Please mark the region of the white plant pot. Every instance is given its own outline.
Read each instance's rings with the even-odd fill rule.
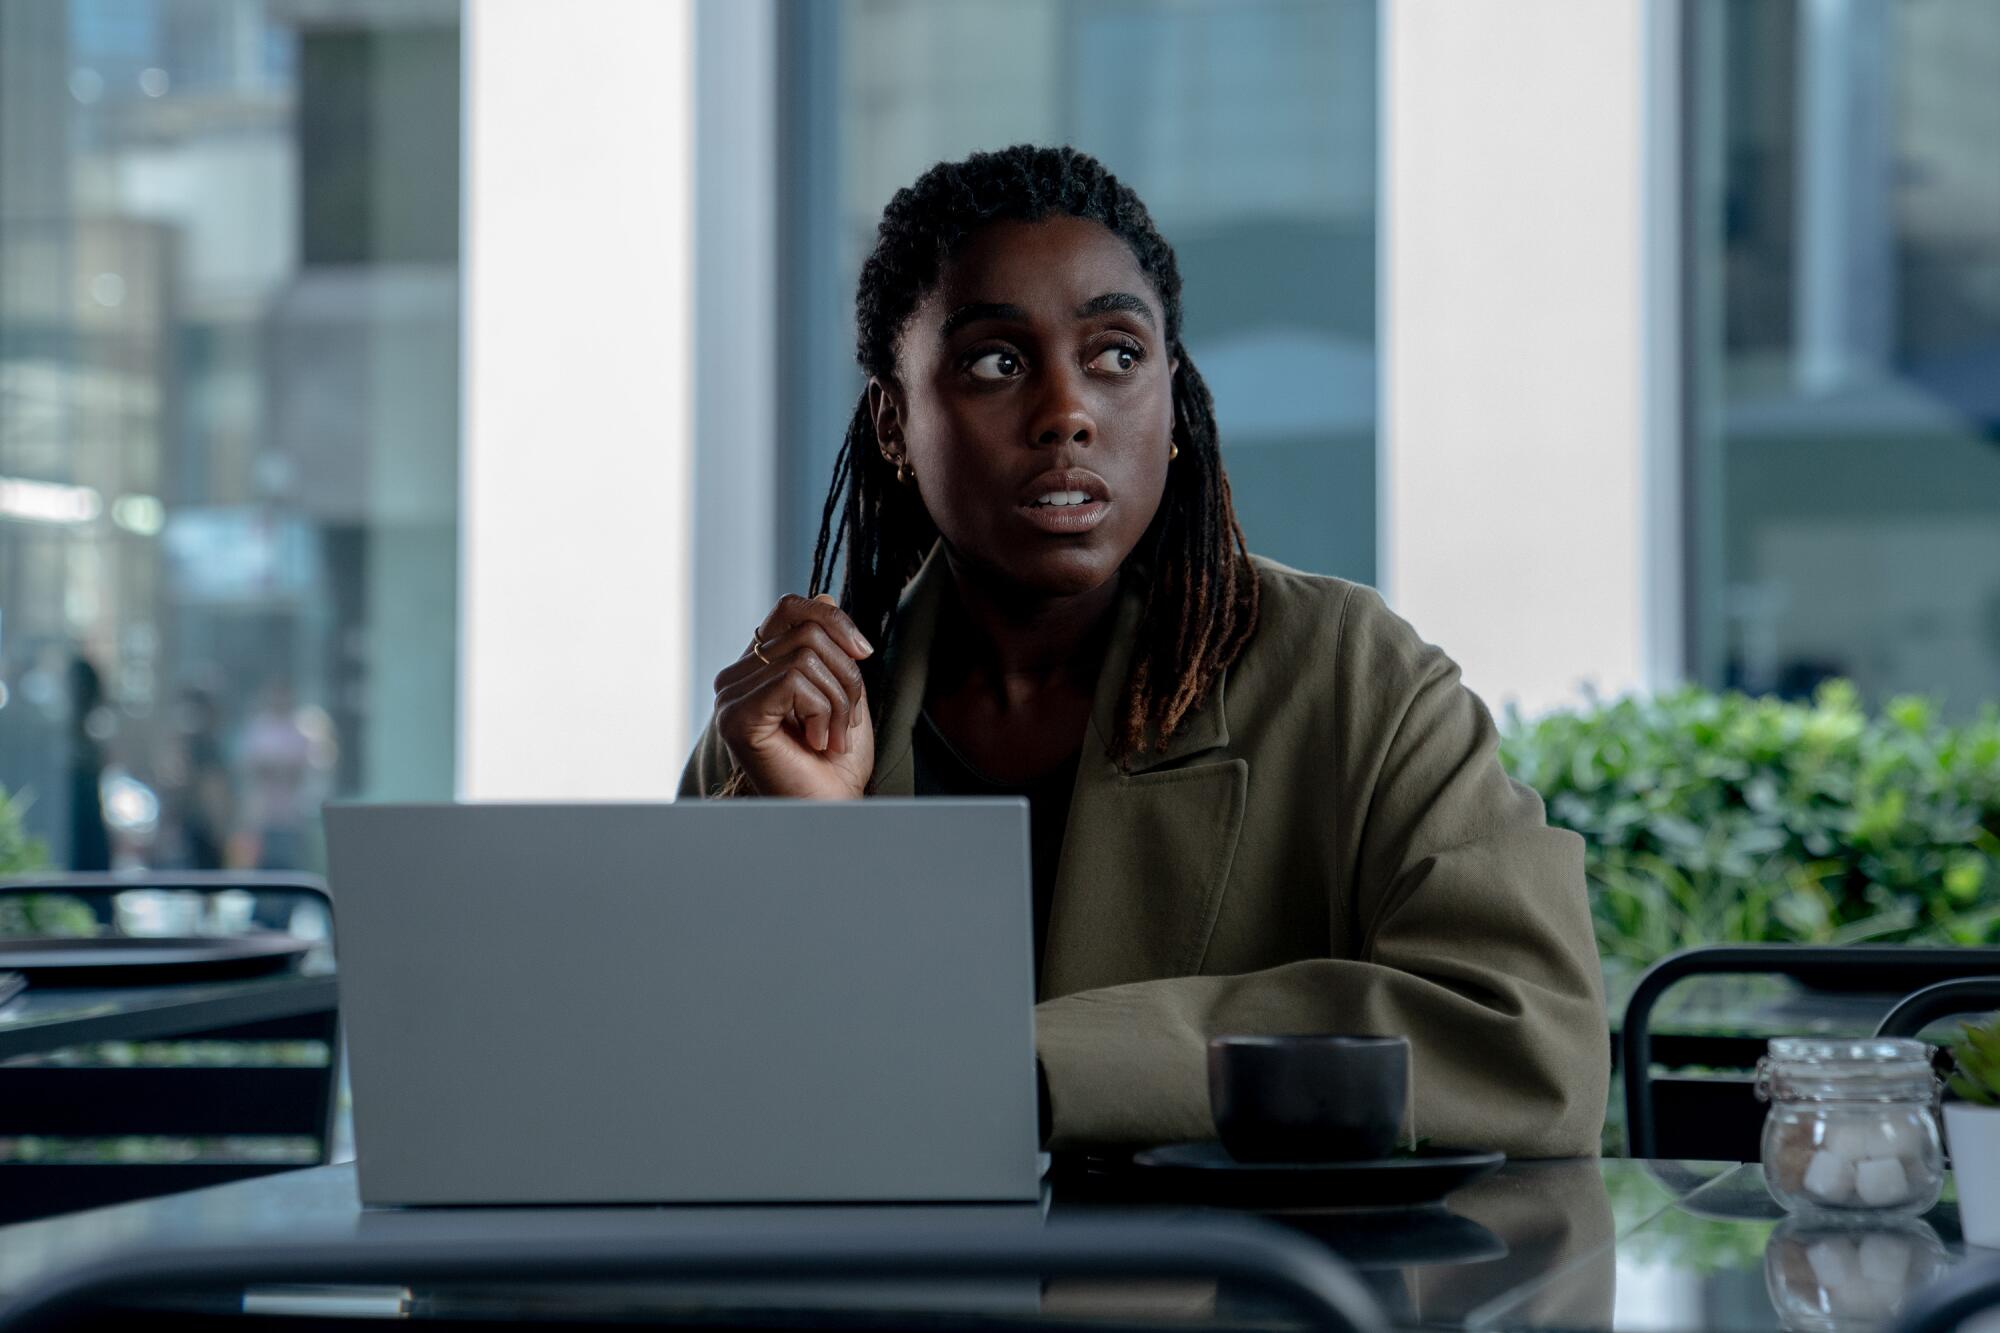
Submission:
[[[1944,1104],[1945,1126],[1956,1185],[1962,1232],[1966,1244],[2000,1250],[2000,1108],[1955,1101]]]

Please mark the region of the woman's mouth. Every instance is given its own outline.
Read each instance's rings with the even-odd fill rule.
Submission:
[[[1075,534],[1089,530],[1102,521],[1109,508],[1110,496],[1108,485],[1097,474],[1081,469],[1058,469],[1042,474],[1021,491],[1020,508],[1034,526],[1053,534]]]
[[[1023,511],[1031,523],[1045,531],[1058,534],[1071,534],[1084,532],[1096,526],[1108,512],[1109,502],[1092,499],[1081,491],[1054,492],[1023,507]]]

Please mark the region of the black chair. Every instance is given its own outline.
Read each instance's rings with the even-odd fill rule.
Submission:
[[[2000,975],[2000,948],[1925,948],[1892,946],[1728,945],[1689,949],[1663,959],[1642,975],[1627,1004],[1618,1045],[1625,1097],[1627,1151],[1631,1157],[1750,1161],[1758,1159],[1765,1108],[1756,1101],[1752,1077],[1653,1075],[1654,1041],[1649,1027],[1653,1010],[1670,986],[1697,975],[1780,975],[1829,990],[1895,995],[1937,982]],[[1761,1048],[1762,1037],[1735,1044],[1746,1052]],[[1669,1134],[1660,1133],[1662,1122],[1673,1127]],[[1721,1059],[1686,1062],[1723,1064]]]
[[[328,1162],[332,1154],[340,1068],[337,1010],[328,1008],[294,1017],[173,1034],[171,1042],[316,1043],[324,1056],[284,1064],[113,1064],[63,1051],[45,1051],[0,1062],[0,1138],[63,1139],[66,1151],[43,1159],[0,1162],[0,1222],[14,1222]],[[252,928],[312,921],[325,933],[324,956],[331,960],[331,904],[322,880],[304,875],[224,872],[144,875],[67,874],[0,880],[0,904],[17,904],[34,895],[72,900],[105,925],[117,921],[119,896],[136,890],[188,894],[211,906],[221,893],[248,893]],[[179,1160],[124,1150],[138,1139],[197,1140],[247,1138],[246,1153]],[[256,1149],[287,1145],[296,1150],[275,1157]],[[31,982],[30,995],[38,999],[49,987]]]
[[[1972,1317],[2000,1309],[2000,1260],[1986,1259],[1959,1268],[1911,1296],[1893,1320],[1884,1327],[1883,1333],[1953,1333]]]
[[[0,1307],[0,1330],[72,1326],[89,1316],[125,1329],[141,1324],[144,1309],[200,1314],[202,1328],[228,1326],[246,1287],[404,1287],[484,1284],[509,1290],[577,1283],[768,1282],[853,1279],[922,1282],[944,1279],[1051,1278],[1181,1279],[1204,1276],[1285,1303],[1312,1327],[1343,1333],[1385,1333],[1387,1317],[1352,1271],[1321,1244],[1268,1221],[1224,1214],[1164,1218],[1114,1214],[1051,1219],[1044,1224],[933,1225],[907,1214],[864,1223],[823,1221],[804,1209],[789,1219],[733,1220],[722,1214],[700,1229],[672,1228],[655,1235],[580,1236],[565,1234],[558,1222],[541,1235],[466,1234],[432,1239],[408,1232],[371,1236],[364,1229],[337,1244],[282,1243],[222,1251],[183,1246],[136,1251],[89,1262],[20,1292]],[[535,1308],[569,1326],[581,1321],[574,1311],[550,1308],[543,1299]],[[488,1327],[488,1318],[449,1319],[450,1327]],[[515,1326],[510,1311],[493,1316],[491,1324]],[[315,1317],[299,1325],[322,1330],[328,1323]],[[618,1311],[623,1326],[634,1323],[630,1307]]]
[[[1967,1013],[2000,1010],[2000,976],[1984,976],[1941,982],[1921,989],[1905,997],[1886,1015],[1875,1031],[1877,1037],[1915,1037],[1939,1019]]]

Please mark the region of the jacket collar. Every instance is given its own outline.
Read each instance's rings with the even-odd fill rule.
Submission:
[[[1229,742],[1221,684],[1162,751],[1141,753],[1125,771],[1110,760],[1110,746],[1143,606],[1143,577],[1127,573],[1118,604],[1114,629],[1095,691],[1090,724],[1072,793],[1038,986],[1040,999],[1151,978],[1199,973],[1229,876],[1247,802],[1248,764],[1217,751]],[[940,548],[934,549],[902,599],[885,654],[874,793],[885,797],[914,795],[913,732],[921,709],[943,597],[949,594],[950,575]]]
[[[934,641],[945,597],[950,595],[950,573],[941,542],[936,544],[902,595],[885,653],[884,682],[876,731],[877,754],[872,792],[883,797],[914,794],[913,733],[923,705]],[[1085,761],[1101,758],[1108,764],[1143,609],[1143,575],[1129,570],[1123,578],[1112,634],[1094,691]],[[1144,749],[1132,759],[1128,771],[1134,775],[1178,764],[1229,744],[1225,702],[1226,672],[1202,707],[1188,717],[1163,750]],[[1084,770],[1099,768],[1099,763],[1085,762]]]

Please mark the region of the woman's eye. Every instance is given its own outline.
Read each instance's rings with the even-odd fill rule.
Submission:
[[[997,350],[981,354],[968,365],[967,370],[975,379],[990,380],[1000,380],[1018,376],[1021,372],[1021,362],[1019,357],[1011,351]]]
[[[1106,348],[1089,362],[1091,368],[1115,374],[1128,374],[1135,368],[1141,358],[1138,350],[1123,344]]]

